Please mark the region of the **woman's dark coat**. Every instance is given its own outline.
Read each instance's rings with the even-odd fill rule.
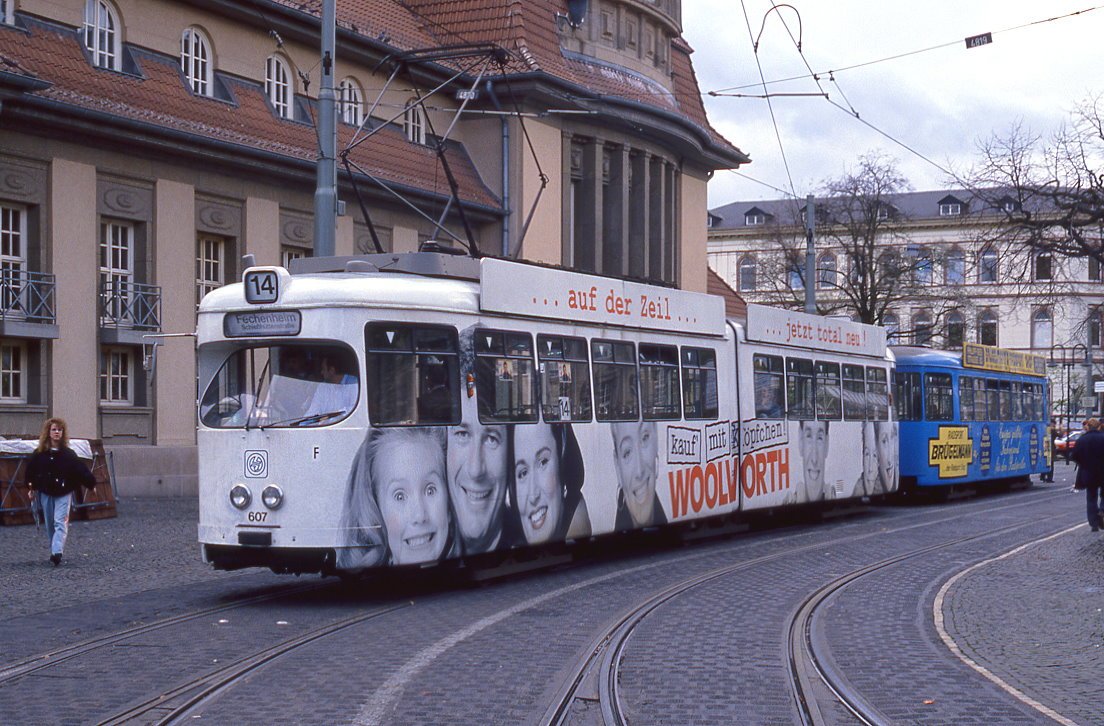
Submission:
[[[1079,490],[1090,488],[1104,487],[1104,432],[1097,430],[1087,432],[1080,437],[1075,444],[1069,457],[1078,464],[1078,468],[1074,487]]]

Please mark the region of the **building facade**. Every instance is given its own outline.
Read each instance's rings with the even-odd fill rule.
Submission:
[[[838,204],[827,198],[815,200],[814,288],[821,312],[856,317],[856,300],[880,285],[884,305],[868,308],[888,331],[891,342],[957,350],[967,341],[1032,352],[1050,359],[1054,413],[1073,417],[1102,409],[1090,383],[1103,379],[1104,359],[1101,336],[1104,289],[1100,264],[1092,258],[1061,256],[1024,249],[1002,227],[1006,205],[1016,203],[1010,198],[993,203],[991,194],[985,200],[965,190],[889,194],[867,206],[868,219],[843,219]],[[806,201],[773,200],[730,203],[709,211],[709,265],[746,300],[800,308],[804,301],[806,237],[804,221]],[[872,248],[864,251],[863,234],[869,238]]]
[[[0,436],[34,436],[47,415],[65,417],[74,437],[101,438],[115,454],[120,484],[170,494],[194,487],[196,373],[193,354],[196,305],[206,292],[239,278],[244,253],[264,265],[312,255],[320,24],[317,3],[255,0],[0,0]],[[458,246],[472,239],[484,253],[558,264],[603,274],[627,275],[695,290],[706,290],[705,189],[711,171],[746,163],[747,157],[710,127],[700,100],[676,0],[600,0],[581,4],[547,0],[525,3],[502,0],[372,0],[339,4],[335,71],[340,149],[350,164],[339,176],[339,196],[347,207],[337,224],[336,254],[415,250],[428,239]]]

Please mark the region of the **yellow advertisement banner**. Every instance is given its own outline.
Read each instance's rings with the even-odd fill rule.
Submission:
[[[1033,375],[1045,375],[1046,358],[1037,355],[969,342],[963,342],[962,362],[964,367],[1003,372]]]
[[[965,476],[972,459],[972,441],[969,436],[968,426],[939,426],[938,437],[934,439],[929,439],[929,465],[939,467],[939,478],[952,478]]]

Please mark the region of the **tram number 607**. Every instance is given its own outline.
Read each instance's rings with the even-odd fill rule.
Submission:
[[[261,511],[250,511],[247,516],[249,522],[264,522],[266,519],[268,513]]]
[[[279,297],[279,281],[275,271],[269,270],[248,272],[244,277],[245,295],[247,303],[258,304],[275,303]]]

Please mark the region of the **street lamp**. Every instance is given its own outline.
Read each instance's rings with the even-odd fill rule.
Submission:
[[[1088,357],[1088,349],[1084,344],[1078,343],[1072,346],[1067,346],[1059,344],[1052,345],[1048,356],[1047,367],[1063,366],[1064,370],[1065,390],[1066,428],[1067,436],[1071,429],[1073,413],[1072,386],[1072,369]]]

